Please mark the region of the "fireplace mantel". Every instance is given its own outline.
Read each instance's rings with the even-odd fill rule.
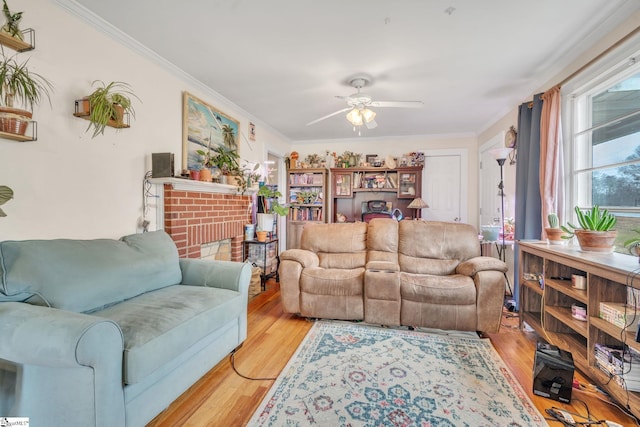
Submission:
[[[209,193],[232,194],[236,195],[240,194],[236,185],[222,184],[210,182],[198,181],[187,179],[167,177],[165,178],[151,178],[148,180],[151,184],[158,185],[163,185],[167,184],[171,185],[174,190],[185,191],[189,191]],[[246,190],[245,195],[251,195],[257,191],[255,188],[250,188]]]

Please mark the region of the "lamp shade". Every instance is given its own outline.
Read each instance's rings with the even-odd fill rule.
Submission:
[[[504,147],[506,148],[498,148],[489,150],[489,153],[497,160],[503,160],[507,158],[512,150],[512,148],[508,148]]]
[[[346,116],[349,122],[354,126],[359,126],[363,124],[363,118],[359,110],[355,108],[349,112]]]
[[[412,209],[416,209],[429,208],[429,206],[423,199],[418,197],[413,200],[407,207]]]

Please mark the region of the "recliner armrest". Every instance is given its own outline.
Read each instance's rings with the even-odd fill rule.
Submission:
[[[389,261],[369,261],[366,265],[366,271],[392,272],[398,272],[400,269],[398,263]]]
[[[506,263],[494,257],[480,256],[461,262],[456,268],[456,273],[471,277],[475,276],[479,271],[499,271],[505,274],[508,270],[508,267]]]
[[[316,253],[309,251],[301,249],[289,249],[282,252],[280,256],[281,261],[286,260],[298,262],[303,267],[301,268],[318,267],[319,265],[319,259]]]

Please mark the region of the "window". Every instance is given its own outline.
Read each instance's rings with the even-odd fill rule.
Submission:
[[[630,253],[623,246],[624,241],[637,236],[633,229],[640,229],[640,61],[636,62],[633,57],[628,57],[616,66],[591,77],[589,81],[583,82],[580,89],[573,91],[568,97],[571,104],[569,108],[571,118],[570,141],[569,187],[572,201],[568,204],[569,208],[577,205],[583,208],[588,208],[595,205],[608,209],[617,216],[618,220],[616,227],[618,234],[615,251],[623,253]]]

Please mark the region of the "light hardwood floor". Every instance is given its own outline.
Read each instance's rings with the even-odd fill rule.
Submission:
[[[249,380],[237,375],[228,358],[217,365],[150,423],[147,427],[186,426],[245,426],[272,384],[272,380]],[[267,290],[249,301],[248,328],[248,338],[235,355],[235,367],[242,375],[253,378],[276,378],[311,327],[311,322],[283,312],[280,303],[279,285],[272,280],[267,283]],[[624,426],[635,426],[635,421],[611,404],[603,394],[589,391],[574,390],[571,405],[565,404],[537,396],[532,395],[532,372],[536,334],[520,332],[517,327],[518,321],[516,317],[510,317],[506,311],[500,333],[488,335],[496,349],[542,414],[546,408],[558,407],[584,416],[587,412],[583,402],[587,405],[592,417],[614,421]],[[585,384],[589,381],[577,372],[575,378]],[[562,425],[558,422],[549,421],[550,426]]]

